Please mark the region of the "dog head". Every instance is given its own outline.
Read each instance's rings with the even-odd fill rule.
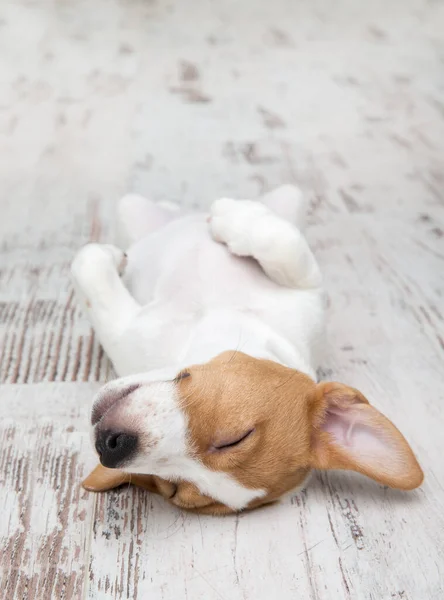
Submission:
[[[205,364],[191,366],[167,381],[151,381],[145,376],[131,376],[108,383],[99,393],[92,410],[93,439],[103,467],[91,475],[85,483],[89,489],[102,490],[129,481],[161,494],[177,506],[201,512],[217,514],[237,511],[272,502],[287,492],[301,486],[312,469],[344,469],[357,471],[391,487],[409,490],[421,485],[423,473],[409,445],[395,426],[369,403],[359,391],[338,383],[316,383],[304,374],[267,360],[253,358],[242,353],[226,352]]]

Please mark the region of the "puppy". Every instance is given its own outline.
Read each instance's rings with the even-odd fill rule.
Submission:
[[[316,383],[315,376],[323,335],[324,305],[320,270],[303,234],[305,205],[299,189],[285,185],[258,201],[221,199],[212,203],[209,214],[186,214],[173,204],[157,204],[136,195],[125,196],[118,205],[118,222],[128,253],[112,245],[90,244],[80,250],[72,263],[72,274],[79,301],[120,378],[105,385],[95,399],[91,415],[92,437],[101,463],[83,484],[88,490],[105,490],[130,481],[163,496],[176,506],[204,513],[223,514],[253,508],[276,500],[285,493],[302,485],[312,469],[344,469],[356,471],[390,487],[409,490],[421,485],[423,473],[409,445],[397,428],[355,389],[339,383]]]

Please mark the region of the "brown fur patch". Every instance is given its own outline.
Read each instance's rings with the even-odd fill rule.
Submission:
[[[181,372],[176,379],[181,405],[188,418],[189,450],[206,468],[226,473],[248,489],[266,489],[266,495],[251,502],[247,509],[270,503],[302,484],[311,469],[346,469],[360,472],[385,485],[401,489],[413,489],[422,483],[423,473],[408,443],[394,425],[370,404],[359,391],[338,383],[322,383],[318,385],[306,375],[273,362],[229,351],[204,364],[192,366]],[[151,475],[134,475],[98,466],[84,482],[84,487],[93,491],[104,491],[128,482],[160,494],[174,505],[195,512],[218,515],[230,513],[233,509],[201,493],[195,485],[186,481],[170,482]],[[243,441],[225,448],[219,447],[237,440]]]
[[[254,506],[274,501],[284,493],[300,485],[309,472],[311,419],[311,403],[315,396],[316,384],[306,375],[273,362],[254,358],[238,352],[226,352],[208,363],[188,368],[191,377],[178,382],[182,406],[187,415],[191,448],[196,457],[208,468],[227,473],[247,488],[267,490],[266,496],[253,502]],[[220,450],[213,449],[225,440],[238,439],[254,427],[254,432],[238,445]]]

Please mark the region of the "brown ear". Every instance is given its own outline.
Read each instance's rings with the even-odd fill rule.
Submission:
[[[129,474],[123,472],[115,469],[109,469],[99,464],[88,476],[82,483],[82,485],[87,491],[99,492],[106,491],[118,487],[127,482]]]
[[[208,506],[214,503],[213,499],[201,493],[197,487],[192,483],[184,481],[178,482],[176,491],[174,495],[171,499],[171,502],[177,506],[188,509],[196,509]]]
[[[421,485],[424,475],[409,445],[398,429],[383,415],[368,403],[366,399],[359,391],[338,383],[324,383],[318,385],[313,418],[312,455],[312,467],[319,469],[343,469],[357,471],[387,486],[405,490],[411,490]]]
[[[101,492],[116,488],[126,483],[130,483],[143,488],[151,492],[160,493],[153,475],[136,475],[124,472],[117,469],[110,469],[99,464],[87,477],[82,484],[86,490],[96,492]]]
[[[193,484],[186,482],[180,482],[176,484],[152,475],[143,475],[126,473],[117,469],[110,469],[99,464],[82,483],[83,487],[88,491],[99,492],[107,491],[125,484],[132,484],[154,493],[160,494],[167,500],[178,507],[188,510],[205,514],[223,515],[234,512],[232,509],[220,503],[214,501],[210,498],[201,494],[197,487]]]
[[[230,514],[236,511],[225,505],[219,502],[215,501],[211,498],[202,494],[199,490],[193,483],[182,481],[177,483],[177,488],[175,494],[169,499],[171,503],[178,507],[189,511],[203,514],[216,515],[216,516]]]

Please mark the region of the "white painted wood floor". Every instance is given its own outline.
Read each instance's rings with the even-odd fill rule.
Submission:
[[[4,599],[256,600],[436,600],[444,598],[444,395],[444,5],[438,0],[376,0],[372,2],[293,0],[219,0],[105,0],[60,2],[19,0],[0,4],[0,379],[1,444],[0,465],[0,588]],[[329,334],[321,377],[345,381],[361,390],[400,427],[414,448],[427,475],[422,489],[404,495],[347,473],[316,474],[306,491],[259,512],[224,518],[199,517],[176,511],[158,498],[130,488],[94,497],[78,486],[94,463],[87,430],[87,414],[93,392],[111,375],[109,365],[74,301],[67,271],[74,251],[87,240],[113,241],[113,204],[127,190],[204,207],[220,195],[251,197],[282,182],[299,182],[310,198],[309,237],[324,271],[329,295]]]

